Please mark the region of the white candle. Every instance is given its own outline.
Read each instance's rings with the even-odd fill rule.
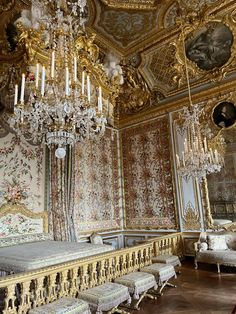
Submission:
[[[178,154],[176,154],[176,158],[177,168],[181,167],[180,166],[180,162]]]
[[[18,86],[16,83],[15,88],[15,94],[14,101],[14,105],[17,105],[18,99]]]
[[[35,85],[36,89],[38,89],[39,81],[39,63],[37,63],[36,66],[36,70]]]
[[[51,66],[51,78],[54,78],[55,74],[55,52],[53,49],[52,53]]]
[[[88,74],[87,76],[87,94],[88,102],[90,102],[90,78]]]
[[[66,75],[65,88],[65,92],[66,96],[69,96],[69,69],[67,65],[66,70]]]
[[[25,86],[25,74],[22,74],[21,89],[20,102],[23,103],[24,102],[24,98]]]
[[[203,140],[204,147],[204,151],[207,152],[207,144],[206,137],[204,137],[204,142]]]
[[[74,82],[77,82],[77,59],[78,58],[74,57]]]
[[[42,69],[41,84],[41,95],[44,96],[45,88],[45,66],[43,66]]]
[[[215,148],[215,159],[217,165],[219,161],[218,158],[218,152]]]
[[[186,137],[184,140],[184,152],[187,153],[187,150],[188,152]]]
[[[212,149],[211,147],[210,149],[210,162],[214,162],[213,154]]]
[[[101,112],[102,112],[102,90],[101,86],[99,86],[99,90],[98,101],[98,111]]]
[[[182,152],[182,157],[183,165],[185,168],[185,159],[184,152]]]
[[[82,75],[82,85],[81,89],[82,95],[84,95],[85,81],[85,73],[83,70]]]

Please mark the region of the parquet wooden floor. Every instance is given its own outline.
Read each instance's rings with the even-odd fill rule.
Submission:
[[[172,282],[177,284],[177,288],[166,287],[164,290],[164,295],[155,300],[145,299],[140,303],[141,311],[135,311],[133,310],[129,313],[136,314],[206,314],[231,314],[236,304],[236,268],[224,267],[222,265],[222,273],[218,276],[216,265],[200,264],[199,262],[199,269],[195,270],[193,266],[193,260],[191,259],[183,262],[182,271],[178,278]]]

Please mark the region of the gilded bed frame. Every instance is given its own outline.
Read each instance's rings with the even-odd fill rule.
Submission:
[[[0,208],[0,227],[2,222],[3,223],[4,223],[4,219],[7,219],[7,217],[20,218],[22,218],[21,221],[28,222],[26,229],[22,230],[15,225],[15,229],[14,236],[19,235],[21,235],[25,233],[48,233],[48,214],[46,211],[42,212],[33,212],[26,208],[27,207],[23,204],[17,204],[5,203],[7,204],[3,204]],[[5,236],[10,236],[10,231],[9,234],[4,234],[0,232],[0,238],[1,238]],[[9,226],[11,223],[12,219],[8,220]],[[12,234],[12,229],[11,232]]]

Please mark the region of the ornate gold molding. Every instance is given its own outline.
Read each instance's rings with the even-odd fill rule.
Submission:
[[[224,18],[220,17],[216,17],[209,14],[209,10],[205,10],[203,15],[198,16],[196,13],[188,13],[183,17],[184,21],[178,21],[178,25],[183,24],[179,37],[178,41],[173,44],[176,46],[176,59],[177,61],[174,66],[177,72],[177,73],[174,79],[177,81],[179,86],[185,85],[187,79],[182,75],[185,71],[185,49],[183,43],[184,42],[186,48],[186,41],[188,42],[190,37],[193,36],[197,32],[203,29],[208,25],[213,27],[213,25],[217,25],[221,24],[227,27],[231,32],[234,39],[236,35],[235,20],[233,19],[234,13],[229,12]],[[197,77],[197,81],[201,80],[201,83],[209,81],[222,80],[229,71],[230,73],[235,66],[236,43],[234,40],[231,49],[231,54],[228,60],[224,65],[219,67],[215,67],[211,70],[202,69],[193,61],[187,58],[186,58],[189,74],[190,72],[190,77]]]
[[[156,9],[158,5],[159,3],[160,5],[161,0],[129,0],[131,1],[123,0],[101,0],[103,3],[110,7],[116,8],[119,9],[132,9],[145,10]]]
[[[193,205],[189,202],[188,201],[187,208],[185,211],[183,219],[184,229],[187,230],[200,230],[201,226],[201,224],[199,220],[199,213],[198,213],[194,210]]]

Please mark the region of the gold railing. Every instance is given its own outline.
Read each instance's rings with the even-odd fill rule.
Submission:
[[[184,254],[184,250],[182,233],[180,231],[179,233],[175,233],[157,237],[149,239],[147,242],[150,243],[150,241],[153,245],[153,256],[155,256],[167,254],[177,255],[181,258]]]
[[[175,233],[150,239],[144,244],[132,247],[109,252],[44,268],[37,270],[8,276],[0,278],[0,300],[3,300],[3,309],[0,313],[7,314],[26,314],[30,309],[53,301],[64,296],[76,297],[78,292],[112,280],[125,274],[138,270],[143,267],[150,264],[153,256],[165,254],[173,254],[183,256],[183,242],[181,233]]]
[[[59,298],[66,296],[75,297],[78,292],[112,280],[118,277],[141,268],[151,263],[152,243],[148,243],[139,246],[113,251],[82,259],[45,268],[38,270],[7,276],[0,279],[0,298],[4,300],[3,309],[2,314],[14,314],[16,313],[25,314],[32,308],[49,303]]]

